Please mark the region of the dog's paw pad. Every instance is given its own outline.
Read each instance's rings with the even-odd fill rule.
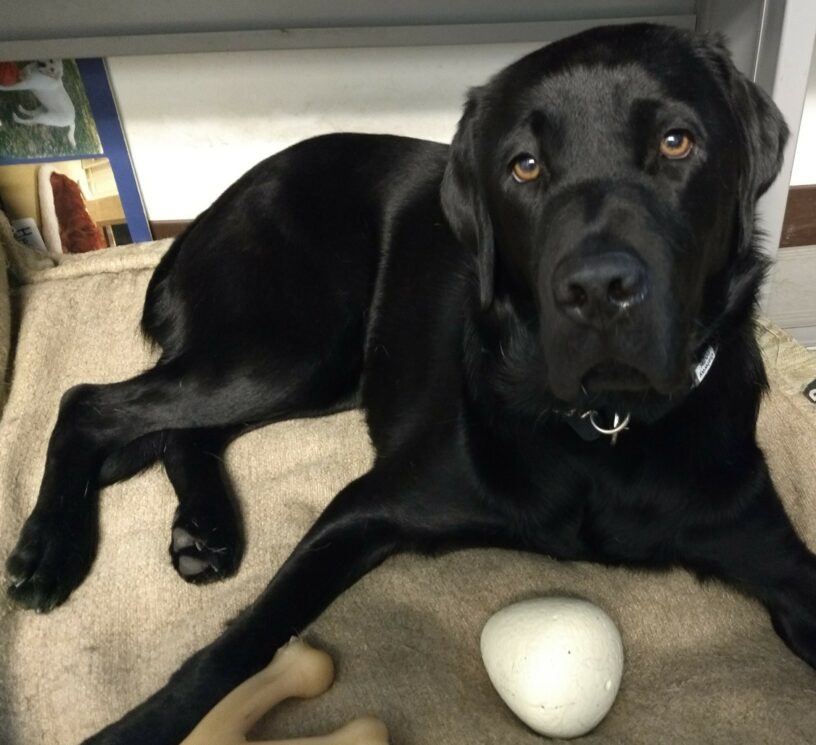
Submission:
[[[195,545],[195,538],[186,530],[177,526],[172,532],[172,552],[178,552]]]
[[[191,577],[199,574],[209,568],[212,568],[209,562],[189,556],[183,555],[179,557],[178,564],[178,570],[181,575],[185,577]]]
[[[198,584],[212,582],[228,577],[236,571],[241,556],[241,544],[237,537],[226,530],[215,528],[205,532],[196,521],[191,521],[182,527],[178,521],[173,528],[170,550],[173,564],[177,572],[185,581]]]

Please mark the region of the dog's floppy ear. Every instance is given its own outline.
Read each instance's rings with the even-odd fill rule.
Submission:
[[[771,185],[781,169],[789,131],[780,111],[765,92],[736,69],[721,36],[698,37],[698,51],[717,76],[730,107],[739,138],[739,176],[737,202],[735,248],[726,295],[725,309],[718,322],[723,326],[737,322],[753,311],[769,262],[755,244],[755,213],[757,201]]]
[[[767,190],[779,174],[784,159],[784,149],[788,139],[789,131],[780,111],[775,104],[759,86],[737,73],[733,82],[732,91],[738,116],[742,124],[744,156],[740,181],[740,246],[745,247],[751,242],[754,230],[754,217],[756,202]]]
[[[493,296],[495,253],[493,229],[481,185],[481,175],[478,171],[478,123],[480,119],[479,103],[480,89],[472,89],[470,93],[451,146],[449,159],[441,185],[440,197],[443,211],[456,238],[465,246],[476,249],[481,306],[486,309],[491,303]]]
[[[719,77],[723,82],[741,137],[741,165],[739,192],[739,250],[746,250],[751,244],[754,232],[754,219],[756,202],[775,180],[781,168],[789,131],[780,111],[768,95],[758,86],[737,70],[720,35],[705,37],[703,53],[709,63],[714,65]]]

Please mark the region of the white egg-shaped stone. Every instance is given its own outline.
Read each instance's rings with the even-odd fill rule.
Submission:
[[[550,597],[524,601],[502,609],[492,616],[484,626],[481,637],[481,652],[488,675],[497,692],[513,712],[534,731],[551,737],[570,738],[585,734],[597,726],[611,708],[619,689],[623,668],[623,645],[617,626],[604,611],[586,600]]]

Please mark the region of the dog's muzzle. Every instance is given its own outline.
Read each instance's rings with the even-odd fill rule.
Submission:
[[[555,394],[566,401],[575,401],[580,391],[591,394],[655,389],[666,393],[685,382],[685,371],[679,351],[682,345],[674,321],[672,293],[664,277],[654,271],[639,254],[621,242],[602,243],[591,239],[564,255],[556,264],[546,280],[545,294],[549,296],[544,306],[551,309],[542,328],[550,371],[550,383]]]

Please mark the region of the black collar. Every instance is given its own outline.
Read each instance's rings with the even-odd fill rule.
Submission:
[[[593,441],[605,436],[610,437],[610,443],[614,445],[619,434],[628,428],[631,414],[592,409],[584,411],[572,410],[564,414],[565,420],[584,441]],[[692,382],[690,391],[699,386],[710,371],[716,357],[717,349],[713,344],[709,344],[691,370]]]

